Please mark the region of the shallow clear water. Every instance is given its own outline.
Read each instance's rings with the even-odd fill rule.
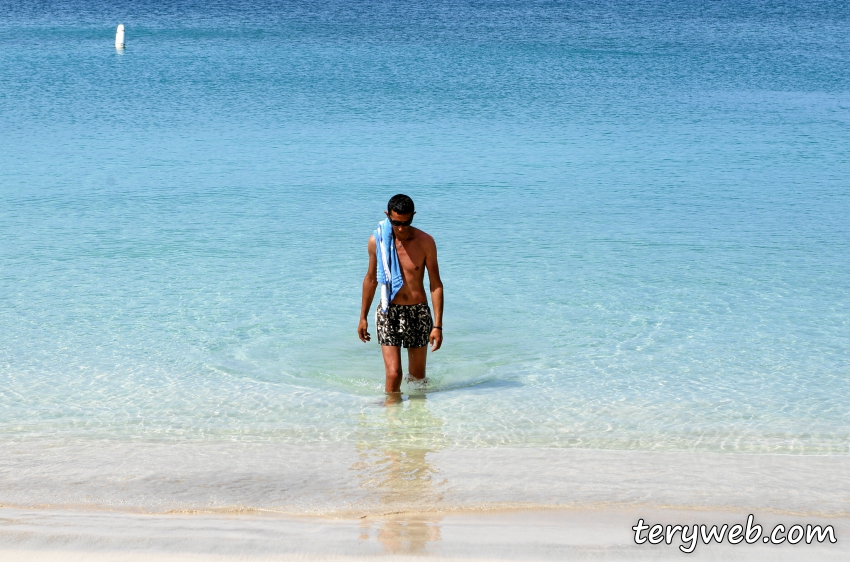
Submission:
[[[355,335],[368,238],[391,194],[406,192],[417,202],[416,225],[436,237],[446,293],[445,346],[429,357],[430,392],[413,414],[399,417],[402,436],[422,435],[430,447],[538,447],[850,454],[850,73],[850,9],[845,2],[579,3],[543,2],[247,2],[21,3],[1,1],[0,15],[0,441],[38,444],[44,439],[266,441],[284,444],[357,444],[385,439],[381,357],[376,342],[364,346]],[[116,53],[112,39],[118,22],[127,25],[127,50]]]

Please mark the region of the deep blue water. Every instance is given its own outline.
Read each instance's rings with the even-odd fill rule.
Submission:
[[[406,192],[417,202],[416,224],[437,240],[446,293],[445,346],[429,358],[430,385],[423,434],[438,432],[441,446],[513,446],[848,454],[850,444],[850,5],[841,1],[811,2],[14,2],[0,0],[0,439],[253,440],[299,443],[358,441],[382,399],[382,364],[376,342],[364,345],[355,337],[367,241],[391,195]],[[112,46],[117,23],[126,25],[126,50]]]

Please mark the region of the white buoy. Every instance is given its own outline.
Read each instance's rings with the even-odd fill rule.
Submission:
[[[115,49],[121,50],[125,48],[125,29],[123,24],[119,24],[117,28],[115,39]]]

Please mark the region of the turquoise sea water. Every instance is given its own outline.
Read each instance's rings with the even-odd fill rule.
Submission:
[[[208,444],[230,441],[368,448],[384,441],[423,451],[510,447],[850,455],[850,8],[846,2],[239,2],[2,2],[0,15],[0,441],[34,449],[59,442]],[[415,224],[436,238],[446,294],[445,348],[429,356],[430,390],[389,410],[382,403],[383,369],[377,343],[363,344],[355,336],[367,242],[391,194],[409,193],[418,205]],[[113,48],[116,24],[126,24],[126,50]]]

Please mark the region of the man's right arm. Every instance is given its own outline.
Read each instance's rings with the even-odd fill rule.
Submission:
[[[367,316],[373,300],[378,285],[377,276],[377,266],[376,243],[374,236],[371,236],[368,243],[369,264],[368,269],[364,278],[362,288],[361,314],[358,329],[358,335],[362,341],[366,342],[370,341],[371,337],[368,331],[368,323]]]

